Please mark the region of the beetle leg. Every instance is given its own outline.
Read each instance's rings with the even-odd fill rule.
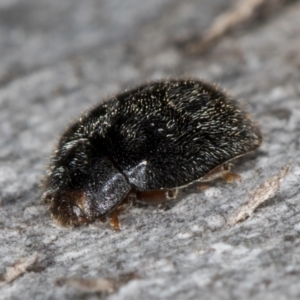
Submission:
[[[241,182],[241,176],[239,174],[231,172],[226,171],[223,175],[224,176],[222,176],[224,180],[228,183],[232,183],[237,181]]]
[[[232,183],[236,181],[241,181],[241,176],[238,174],[229,171],[231,170],[232,164],[228,163],[230,164],[224,164],[216,168],[210,172],[200,180],[203,182],[205,182],[212,181],[218,178],[222,178],[228,183]]]
[[[171,189],[143,191],[138,191],[135,193],[129,193],[125,200],[118,206],[109,214],[111,227],[115,230],[120,230],[120,224],[119,217],[120,213],[121,213],[128,210],[131,206],[133,202],[133,201],[137,200],[148,204],[157,204],[165,202],[176,198],[178,194],[178,189],[174,188],[176,189]]]
[[[229,163],[227,164],[222,165],[222,178],[228,183],[232,183],[236,181],[242,182],[241,181],[241,176],[239,174],[232,172],[230,172],[231,168],[234,165],[230,163]]]
[[[129,193],[125,200],[112,211],[109,216],[110,218],[110,224],[113,230],[119,231],[120,229],[120,223],[119,218],[118,218],[121,213],[128,211],[131,206],[132,206],[133,202],[136,198],[136,194],[134,193]]]
[[[138,191],[136,196],[137,200],[146,203],[151,204],[155,204],[162,203],[167,201],[172,200],[176,198],[178,194],[178,189],[174,188],[176,189],[153,190],[147,191]]]
[[[199,190],[202,191],[203,191],[211,187],[210,184],[206,183],[201,183],[201,181],[198,187]]]
[[[120,211],[117,210],[119,209],[115,209],[111,214],[110,225],[114,230],[119,231],[120,229],[120,222],[118,217],[120,212]]]

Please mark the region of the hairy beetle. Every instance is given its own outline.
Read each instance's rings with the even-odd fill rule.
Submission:
[[[203,182],[222,176],[230,180],[237,176],[226,169],[228,162],[255,149],[260,145],[262,138],[258,127],[231,97],[214,86],[199,80],[169,80],[149,83],[117,95],[86,113],[76,122],[67,129],[60,139],[57,149],[52,157],[45,181],[43,198],[48,201],[53,218],[63,225],[79,225],[88,223],[108,215],[112,216],[112,226],[118,228],[117,212],[124,201],[132,198],[149,203],[176,198],[177,189],[196,181]]]

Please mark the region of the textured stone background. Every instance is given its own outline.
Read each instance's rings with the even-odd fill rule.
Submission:
[[[231,1],[163,0],[144,1],[132,0],[50,0],[0,0],[0,275],[0,299],[246,299],[300,299],[300,206],[299,197],[300,161],[299,157],[300,103],[300,2],[295,2],[271,17],[223,38],[207,55],[189,56],[178,45],[196,36],[209,27],[215,18],[230,5]],[[259,122],[264,136],[264,142],[260,150],[237,163],[235,169],[243,178],[242,183],[227,185],[221,181],[203,192],[193,189],[167,208],[154,206],[134,206],[127,215],[121,215],[122,229],[119,233],[112,231],[107,223],[97,222],[87,227],[72,229],[60,228],[53,223],[46,208],[41,204],[39,183],[58,136],[70,122],[84,110],[123,89],[146,81],[173,76],[193,76],[219,83],[240,100]],[[251,200],[251,192],[289,163],[290,169],[287,175],[280,180],[281,185],[275,196],[264,203],[247,220],[230,227],[228,222],[238,209]],[[109,294],[72,286],[66,278],[86,279],[109,278],[120,282],[120,288]],[[28,264],[27,271],[10,283],[4,283],[13,268],[18,269],[23,264]]]

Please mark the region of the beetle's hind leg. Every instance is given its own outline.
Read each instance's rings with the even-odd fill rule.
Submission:
[[[233,165],[230,163],[225,164],[221,165],[214,169],[206,175],[201,179],[201,183],[203,182],[207,182],[212,181],[216,179],[220,178],[224,179],[227,183],[232,183],[237,181],[241,181],[241,177],[239,174],[231,172],[230,171]]]
[[[136,195],[138,201],[143,202],[149,204],[157,204],[172,200],[176,198],[177,198],[178,193],[178,189],[174,188],[174,189],[151,190],[147,191],[138,191]]]
[[[176,198],[178,194],[178,190],[176,189],[153,190],[147,191],[138,191],[130,193],[128,195],[124,201],[111,212],[108,216],[110,218],[110,222],[111,228],[117,231],[120,230],[120,226],[119,215],[128,210],[132,206],[133,202],[137,200],[144,203],[151,204],[157,204],[166,202]]]

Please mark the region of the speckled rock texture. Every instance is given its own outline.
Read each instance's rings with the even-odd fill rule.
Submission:
[[[225,37],[206,54],[190,56],[185,53],[180,45],[183,41],[199,36],[232,2],[223,0],[205,1],[189,0],[185,1],[157,0],[153,1],[121,0],[88,1],[70,0],[0,0],[0,275],[0,299],[229,299],[300,299],[300,197],[299,193],[300,167],[299,150],[300,144],[300,3],[296,1],[271,17]],[[259,150],[237,161],[234,170],[242,176],[242,181],[231,184],[218,181],[210,188],[200,191],[196,185],[181,193],[179,199],[167,205],[150,206],[134,205],[129,212],[120,216],[121,232],[112,231],[108,223],[96,222],[88,226],[71,229],[57,226],[51,219],[47,208],[42,204],[40,182],[60,134],[83,111],[123,90],[151,80],[172,77],[195,77],[218,83],[238,99],[259,123],[265,141]],[[234,223],[234,215],[247,206],[247,218]],[[251,210],[248,204],[260,199],[264,202]]]

